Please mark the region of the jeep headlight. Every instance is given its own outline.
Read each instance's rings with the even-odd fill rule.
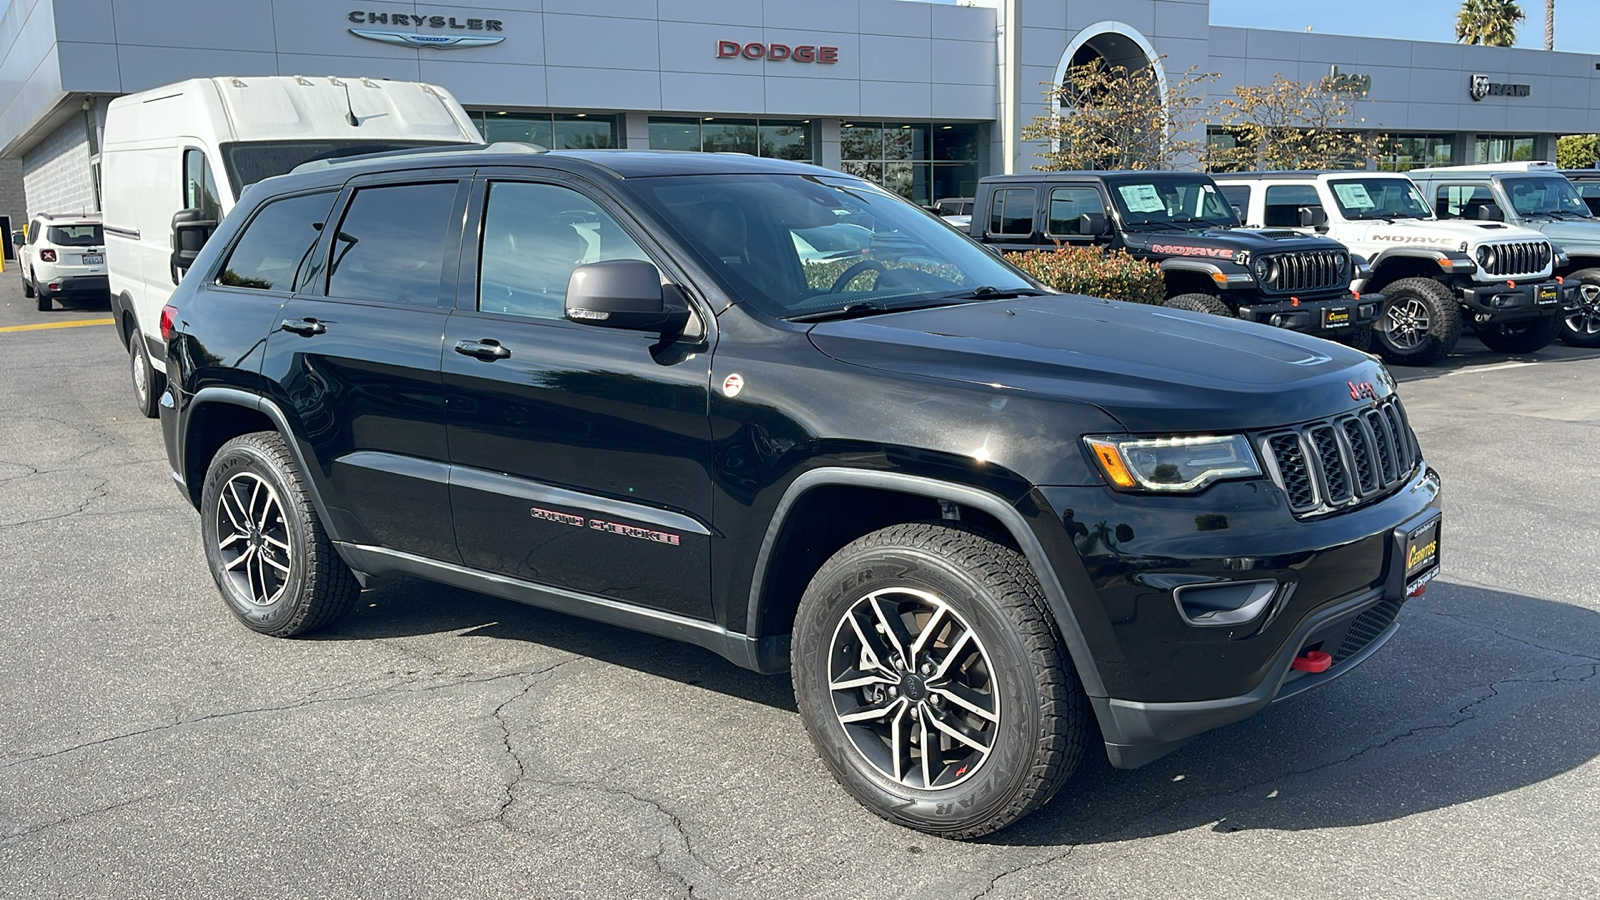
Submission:
[[[1255,278],[1259,281],[1267,281],[1274,267],[1273,261],[1268,258],[1262,258],[1258,257],[1254,262],[1252,268]]]
[[[1219,480],[1260,475],[1262,470],[1248,441],[1243,435],[1139,438],[1121,437],[1084,437],[1085,442],[1107,479],[1118,489],[1169,492],[1193,492]]]
[[[1496,255],[1493,247],[1488,245],[1483,245],[1478,248],[1476,252],[1475,257],[1480,266],[1491,269],[1495,266]]]
[[[1339,275],[1343,281],[1347,282],[1350,280],[1349,275],[1349,268],[1350,258],[1348,254],[1343,252],[1339,252],[1335,254],[1334,259]]]

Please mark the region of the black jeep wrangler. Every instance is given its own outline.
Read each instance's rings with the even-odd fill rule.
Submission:
[[[1382,294],[1352,294],[1351,281],[1361,276],[1364,263],[1336,241],[1281,229],[1246,229],[1210,177],[1200,173],[1067,171],[981,178],[969,229],[971,237],[1006,252],[1079,245],[1121,249],[1138,259],[1158,264],[1165,282],[1168,307],[1240,318],[1341,341],[1366,351],[1371,345],[1371,326],[1384,311]]]
[[[159,410],[174,480],[200,513],[199,536],[225,604],[250,629],[285,637],[328,625],[350,610],[363,586],[410,575],[696,643],[758,673],[791,670],[799,711],[822,757],[846,789],[882,817],[937,834],[968,838],[1001,828],[1048,801],[1094,745],[1125,769],[1351,670],[1393,634],[1402,604],[1438,571],[1439,479],[1424,461],[1386,369],[1370,356],[1288,332],[1186,312],[1051,293],[924,211],[862,180],[768,158],[624,151],[547,152],[496,145],[314,163],[252,187],[192,262],[161,319],[172,373]]]

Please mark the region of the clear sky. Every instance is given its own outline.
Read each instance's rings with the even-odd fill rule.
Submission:
[[[1309,24],[1315,32],[1447,42],[1454,41],[1454,16],[1461,7],[1459,0],[1338,0],[1334,2],[1302,2],[1298,0],[1211,0],[1210,20],[1213,25],[1243,26],[1302,32]],[[1576,52],[1593,52],[1597,49],[1595,35],[1600,32],[1600,0],[1555,0],[1555,49]],[[1527,18],[1519,26],[1516,47],[1543,48],[1545,0],[1521,0],[1520,5]]]

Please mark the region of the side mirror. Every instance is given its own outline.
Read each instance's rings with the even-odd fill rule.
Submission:
[[[13,231],[11,234],[11,242],[14,246],[19,247],[25,244],[26,240],[25,234],[21,231]]]
[[[1105,234],[1107,230],[1107,219],[1104,213],[1082,213],[1078,219],[1079,234],[1084,235],[1099,236]]]
[[[1327,225],[1328,217],[1325,211],[1319,207],[1299,207],[1298,214],[1300,227],[1322,228]]]
[[[565,302],[565,318],[580,324],[666,334],[681,330],[687,322],[687,310],[668,307],[659,271],[651,263],[638,260],[612,260],[577,266],[570,275]]]
[[[1244,216],[1241,207],[1237,205],[1231,205],[1230,207],[1237,220],[1244,222]]]
[[[178,283],[183,275],[194,263],[204,245],[215,229],[217,222],[207,217],[204,211],[197,209],[183,209],[174,214],[171,221],[172,235],[172,252],[170,260],[171,273],[174,284]]]
[[[1505,220],[1505,215],[1502,209],[1497,204],[1491,203],[1487,203],[1477,207],[1476,219],[1483,220],[1501,222]]]

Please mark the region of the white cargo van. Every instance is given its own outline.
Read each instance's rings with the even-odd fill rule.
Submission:
[[[112,100],[107,114],[102,155],[102,201],[111,304],[121,338],[128,349],[137,402],[144,415],[154,417],[164,384],[165,348],[160,339],[159,318],[183,267],[248,185],[317,159],[434,145],[482,142],[467,113],[445,89],[426,84],[354,78],[279,76],[193,79]]]

